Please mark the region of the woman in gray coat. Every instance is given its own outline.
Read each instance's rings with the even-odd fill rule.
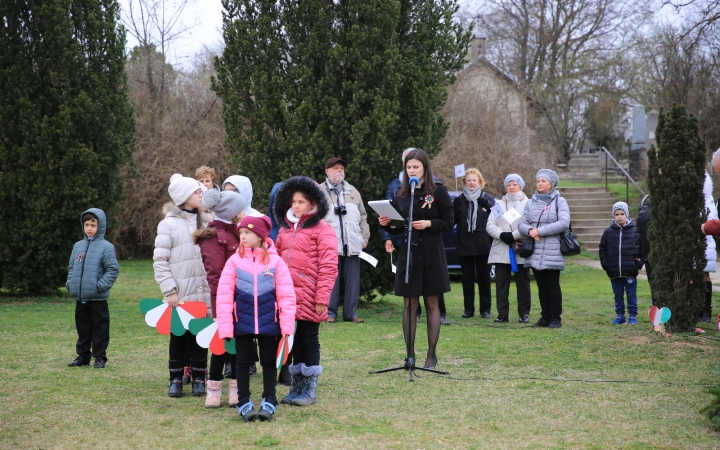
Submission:
[[[524,210],[523,218],[518,224],[520,233],[535,240],[535,249],[532,255],[525,259],[525,267],[531,267],[538,287],[538,291],[541,308],[541,318],[533,326],[540,327],[561,328],[562,300],[562,294],[559,280],[560,272],[565,268],[565,260],[560,248],[561,235],[570,227],[570,211],[566,201],[555,188],[560,181],[554,170],[542,169],[536,173],[537,191],[527,203]]]

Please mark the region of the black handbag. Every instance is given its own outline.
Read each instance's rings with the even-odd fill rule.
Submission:
[[[528,258],[533,254],[535,246],[535,240],[529,237],[522,242],[518,255],[523,258]]]
[[[565,256],[573,256],[577,255],[581,253],[581,248],[579,243],[571,227],[569,229],[562,233],[560,237],[560,247],[561,253]],[[556,218],[558,215],[558,206],[556,200]]]

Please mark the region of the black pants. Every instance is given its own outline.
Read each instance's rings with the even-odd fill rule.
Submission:
[[[509,317],[509,291],[511,279],[511,268],[510,264],[495,264],[496,302],[499,317]],[[531,295],[529,274],[528,269],[519,263],[518,270],[514,275],[517,294],[517,309],[519,317],[530,314],[531,304]]]
[[[541,307],[541,317],[547,321],[551,321],[555,319],[561,322],[562,306],[562,294],[559,281],[560,275],[560,270],[540,270],[532,269],[538,288],[539,299]]]
[[[319,324],[320,323],[298,320],[297,325],[292,352],[293,362],[295,364],[305,363],[306,366],[314,366],[320,364]]]
[[[224,377],[224,368],[226,363],[231,364],[232,370],[231,379],[236,379],[236,371],[235,373],[236,362],[235,355],[226,353],[222,355],[211,354],[208,379],[214,381],[221,381]]]
[[[176,336],[170,333],[169,354],[169,362],[170,380],[175,379],[182,378],[186,359],[188,360],[191,368],[193,379],[204,379],[207,366],[207,356],[208,350],[199,346],[194,335],[187,330],[182,336]]]
[[[91,357],[107,359],[106,352],[109,342],[109,329],[110,317],[107,301],[91,301],[83,302],[77,301],[75,311],[75,320],[78,337],[76,345],[76,351],[78,356],[89,360]]]
[[[256,346],[252,339],[257,339],[257,345],[260,355],[260,363],[262,368],[263,386],[263,391],[262,396],[267,402],[277,405],[276,396],[276,379],[277,375],[276,360],[277,345],[279,341],[279,337],[258,335],[244,335],[235,337],[236,350],[236,371],[238,390],[239,405],[244,405],[251,397],[249,367],[255,363],[257,353]]]
[[[475,309],[474,305],[475,293],[474,285],[476,280],[479,288],[480,306],[480,313],[491,313],[491,290],[490,267],[488,263],[489,254],[484,255],[459,257],[462,273],[462,283],[464,302],[464,311],[470,313],[474,313]]]

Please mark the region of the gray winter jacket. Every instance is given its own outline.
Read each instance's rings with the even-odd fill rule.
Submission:
[[[370,235],[370,230],[367,221],[367,214],[360,194],[355,187],[345,181],[343,184],[343,194],[339,204],[345,206],[346,214],[340,216],[335,213],[335,208],[338,204],[338,196],[326,180],[320,186],[325,194],[330,205],[330,209],[325,219],[333,228],[336,233],[338,244],[338,255],[351,256],[359,255],[363,250],[364,244],[368,242]],[[344,245],[347,246],[347,254],[344,254],[343,249]]]
[[[114,246],[104,239],[106,228],[106,216],[101,209],[91,208],[81,214],[81,227],[85,238],[75,244],[70,256],[66,286],[71,295],[78,301],[107,301],[110,290],[119,274],[119,267],[116,257]],[[87,213],[93,213],[98,219],[98,227],[96,235],[92,238],[88,238],[85,234],[82,218]]]
[[[565,266],[565,259],[560,250],[560,235],[570,228],[570,211],[566,201],[556,189],[550,193],[551,199],[549,204],[533,196],[527,203],[524,210],[523,217],[517,225],[522,235],[527,236],[531,229],[536,228],[540,234],[541,240],[535,243],[535,249],[532,255],[525,259],[525,266],[540,270],[563,270]]]

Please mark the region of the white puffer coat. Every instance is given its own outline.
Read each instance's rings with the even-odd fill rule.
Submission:
[[[706,170],[705,174],[704,191],[705,206],[707,209],[707,220],[714,220],[718,219],[718,214],[717,207],[714,202],[713,195],[713,183],[710,175]],[[717,272],[717,256],[716,245],[714,237],[709,234],[706,238],[706,247],[705,254],[707,262],[703,272]]]
[[[325,221],[329,223],[335,231],[338,243],[338,254],[343,256],[343,244],[347,245],[347,256],[359,255],[363,250],[364,244],[368,242],[370,235],[370,230],[367,221],[367,216],[361,196],[355,187],[345,181],[343,184],[343,194],[340,200],[340,204],[346,207],[346,214],[341,216],[335,214],[335,208],[338,203],[338,197],[336,192],[332,190],[327,180],[326,181],[320,185],[327,198],[330,208],[328,213],[325,217]],[[342,219],[342,228],[340,223]]]
[[[556,189],[550,193],[551,200],[548,204],[534,195],[526,204],[522,219],[517,223],[522,235],[527,236],[530,229],[536,228],[542,240],[535,243],[535,249],[532,255],[525,259],[525,266],[538,270],[564,270],[565,264],[565,258],[560,249],[560,235],[569,229],[571,217],[569,207],[566,201]]]
[[[498,218],[491,212],[488,218],[486,229],[487,232],[493,239],[488,261],[489,264],[510,264],[509,246],[499,239],[502,232],[511,232],[516,241],[524,240],[525,238],[518,229],[517,224],[521,219],[510,225],[503,217]],[[521,215],[523,214],[528,198],[523,192],[519,200],[512,200],[505,196],[500,200],[496,202],[505,213],[510,209],[514,209]],[[524,259],[516,252],[516,263],[519,265],[524,264]]]
[[[158,224],[158,229],[153,257],[155,278],[165,298],[173,293],[178,295],[180,301],[200,301],[205,302],[210,312],[210,290],[202,260],[199,246],[194,244],[192,234],[197,228],[197,215],[184,212],[177,206],[168,202],[163,208],[166,217]],[[206,226],[212,218],[211,214],[204,213],[202,217],[202,227]]]

